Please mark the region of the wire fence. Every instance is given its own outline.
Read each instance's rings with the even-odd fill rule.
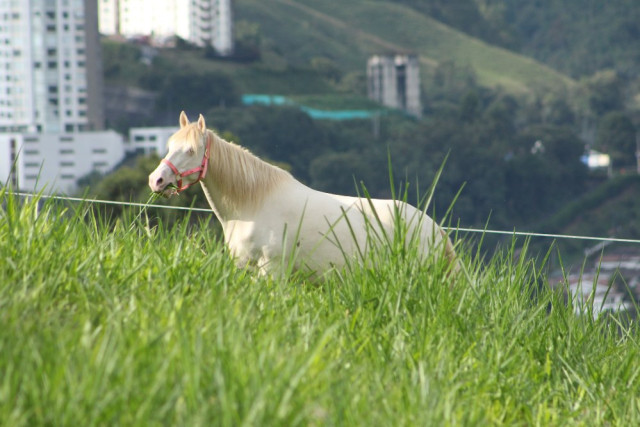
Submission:
[[[453,232],[473,233],[512,236],[575,240],[592,241],[612,243],[623,243],[640,244],[640,239],[635,239],[608,237],[560,234],[519,231],[497,230],[474,228],[452,227],[443,227],[445,230]],[[205,208],[174,206],[154,204],[116,201],[63,196],[18,192],[11,192],[10,194],[18,197],[48,199],[84,203],[126,206],[144,208],[162,209],[184,211],[201,212],[213,214],[211,209]]]

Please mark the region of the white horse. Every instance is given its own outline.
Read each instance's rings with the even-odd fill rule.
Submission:
[[[317,277],[334,268],[340,268],[351,260],[357,261],[377,241],[384,241],[386,236],[393,240],[395,226],[405,224],[406,232],[419,239],[420,256],[425,257],[430,253],[436,256],[444,255],[457,270],[457,263],[453,247],[446,233],[425,213],[401,201],[371,199],[330,194],[314,190],[297,181],[291,174],[258,158],[245,149],[222,139],[206,127],[204,116],[200,115],[197,123],[190,123],[183,111],[180,116],[180,129],[168,140],[168,153],[157,168],[149,175],[149,185],[152,191],[170,197],[199,181],[212,209],[222,225],[225,241],[239,266],[255,265],[262,274],[281,274],[283,267],[309,271]],[[398,221],[397,215],[401,215],[403,221]]]

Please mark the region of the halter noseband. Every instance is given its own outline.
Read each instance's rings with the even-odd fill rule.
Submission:
[[[177,178],[177,184],[178,188],[175,192],[179,193],[185,190],[200,181],[205,177],[208,165],[208,161],[210,156],[211,139],[212,140],[211,136],[207,133],[207,142],[202,162],[200,166],[183,172],[179,172],[175,165],[165,158],[160,161],[165,164],[176,174]],[[182,184],[182,178],[197,172],[199,172],[198,178],[194,181],[184,186]]]

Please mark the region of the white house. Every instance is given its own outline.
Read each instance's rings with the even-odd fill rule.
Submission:
[[[177,127],[146,127],[142,128],[134,128],[130,129],[129,140],[125,147],[126,151],[147,154],[155,153],[162,157],[166,154],[167,149],[166,145],[169,138],[172,135],[180,128]]]
[[[610,156],[606,154],[590,149],[586,154],[581,157],[581,162],[588,166],[590,170],[599,169],[605,169],[611,167],[611,163]]]
[[[46,194],[57,193],[73,193],[77,188],[77,180],[91,172],[108,173],[129,153],[165,155],[167,150],[166,146],[169,137],[177,131],[178,127],[145,127],[130,129],[128,142],[119,134],[112,130],[95,132],[67,133],[0,133],[0,185],[11,184],[14,189],[30,192],[43,190]]]
[[[42,190],[46,193],[73,193],[76,189],[77,180],[93,171],[104,173],[109,171],[122,160],[125,152],[123,137],[114,131],[98,131],[94,132],[70,133],[0,133],[0,177],[2,184],[9,183],[15,189],[29,192]]]

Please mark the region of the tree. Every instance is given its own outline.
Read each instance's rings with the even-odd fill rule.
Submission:
[[[541,215],[555,210],[563,203],[584,192],[587,175],[586,167],[579,160],[584,151],[583,143],[569,128],[545,125],[531,127],[519,134],[516,140],[517,151],[515,157],[508,162],[506,178],[508,207],[511,215],[527,220],[535,220]],[[531,150],[536,145],[538,150]]]
[[[460,110],[460,118],[465,122],[472,122],[477,118],[480,106],[480,101],[478,96],[475,91],[469,91],[463,98],[461,103]]]
[[[623,83],[619,75],[613,70],[608,70],[599,72],[589,78],[582,81],[581,88],[585,98],[588,110],[598,118],[609,112],[616,111],[620,111],[624,109]]]
[[[363,181],[367,187],[371,185],[366,178],[368,174],[369,170],[368,164],[364,161],[362,154],[354,151],[343,153],[328,153],[313,160],[310,166],[310,170],[311,186],[319,190],[328,191],[343,194],[355,194],[359,187],[359,182]]]
[[[331,148],[331,140],[325,127],[295,107],[279,107],[275,108],[256,106],[244,109],[236,109],[226,112],[221,109],[212,109],[206,115],[212,117],[210,121],[223,129],[228,129],[241,138],[244,146],[255,152],[258,156],[290,165],[293,175],[304,182],[309,182],[309,168],[311,161]]]
[[[613,112],[604,116],[600,122],[597,133],[596,142],[596,148],[610,155],[614,166],[620,167],[633,165],[636,161],[635,155],[636,147],[636,130],[630,118],[623,113],[617,112]]]

